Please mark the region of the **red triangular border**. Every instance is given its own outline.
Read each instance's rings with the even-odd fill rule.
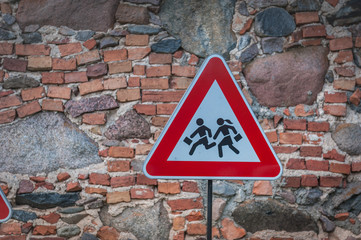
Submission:
[[[206,59],[192,83],[187,90],[168,122],[147,158],[144,165],[143,171],[148,178],[170,179],[237,179],[272,180],[278,178],[282,172],[282,167],[277,157],[241,91],[223,58],[218,55],[213,55]],[[230,106],[248,138],[258,157],[261,162],[226,162],[204,161],[197,162],[187,161],[167,161],[174,148],[215,80],[216,78],[219,85]]]
[[[11,206],[8,201],[5,195],[1,189],[0,190],[0,223],[3,222],[7,221],[11,217],[12,213],[12,209]]]

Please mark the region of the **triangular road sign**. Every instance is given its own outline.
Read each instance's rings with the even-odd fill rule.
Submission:
[[[218,55],[213,55],[206,59],[169,120],[148,156],[143,167],[143,171],[147,177],[163,179],[237,179],[272,180],[281,176],[282,166],[240,89],[223,58]]]
[[[11,206],[2,190],[0,188],[0,223],[3,222],[7,221],[11,216],[12,214],[12,210]]]

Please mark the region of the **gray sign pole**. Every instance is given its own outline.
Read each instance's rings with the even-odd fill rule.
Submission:
[[[212,238],[212,191],[213,185],[212,180],[208,180],[208,188],[207,205],[207,240],[211,240]]]

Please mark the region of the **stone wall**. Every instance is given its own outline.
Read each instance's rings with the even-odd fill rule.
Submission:
[[[0,185],[13,207],[14,213],[9,221],[0,225],[0,240],[92,239],[187,240],[206,239],[206,181],[150,180],[143,175],[142,166],[147,154],[206,56],[215,53],[223,55],[284,167],[283,177],[275,181],[214,181],[213,239],[296,239],[360,239],[361,204],[361,129],[360,124],[361,100],[361,5],[359,0],[211,0],[207,1],[145,0],[31,0],[1,1],[0,42],[1,67],[0,75]]]

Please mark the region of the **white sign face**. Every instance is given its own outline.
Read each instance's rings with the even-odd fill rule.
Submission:
[[[234,162],[260,162],[258,157],[232,110],[216,80],[215,80],[178,142],[169,157],[167,161],[190,161],[194,162],[199,161]]]

